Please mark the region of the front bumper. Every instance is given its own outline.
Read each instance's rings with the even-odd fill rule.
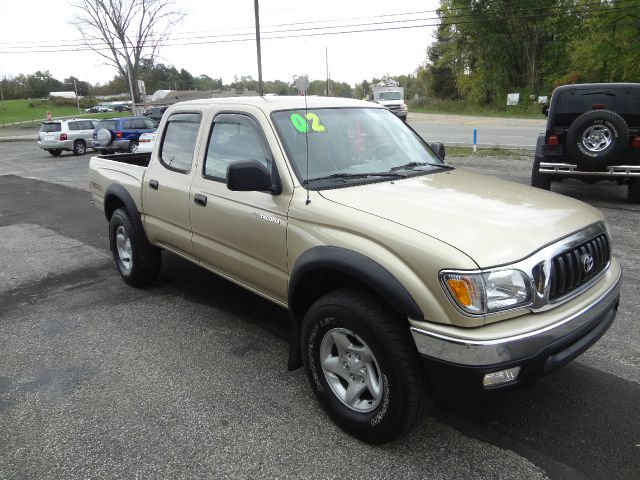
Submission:
[[[441,393],[459,397],[482,395],[490,390],[503,389],[531,383],[540,377],[566,364],[581,354],[601,337],[611,325],[617,313],[620,295],[621,274],[611,287],[590,305],[555,323],[539,329],[510,337],[488,340],[471,340],[444,335],[411,326],[411,332],[424,362],[433,385]],[[517,378],[510,382],[487,388],[483,387],[483,379],[486,374],[520,366],[521,370]]]
[[[406,119],[407,117],[407,110],[403,110],[399,109],[398,110],[390,109],[391,112],[397,116],[402,119]]]

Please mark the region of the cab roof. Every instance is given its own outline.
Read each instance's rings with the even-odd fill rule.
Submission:
[[[292,109],[351,107],[386,108],[378,104],[370,102],[345,98],[313,96],[306,96],[306,103],[304,96],[270,96],[224,97],[194,100],[176,103],[175,106],[184,106],[188,105],[209,106],[221,105],[254,106],[263,110],[266,114],[274,111]]]

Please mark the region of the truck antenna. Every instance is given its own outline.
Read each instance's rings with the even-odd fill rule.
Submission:
[[[308,135],[309,127],[307,122],[305,132],[306,159],[306,191],[307,195],[305,205],[309,205],[311,203],[309,191],[309,150]],[[305,123],[308,115],[308,104],[307,100],[306,89],[303,93],[305,102]]]

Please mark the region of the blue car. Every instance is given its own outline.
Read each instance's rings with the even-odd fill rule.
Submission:
[[[138,150],[138,141],[141,134],[155,131],[159,127],[157,123],[150,119],[145,117],[124,117],[101,120],[95,128],[93,134],[93,148],[102,154],[122,151],[134,153]]]

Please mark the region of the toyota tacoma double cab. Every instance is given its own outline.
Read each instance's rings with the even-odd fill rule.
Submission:
[[[561,86],[554,90],[547,112],[548,119],[545,133],[538,136],[531,178],[531,186],[549,190],[553,181],[561,181],[567,178],[575,178],[588,183],[607,180],[627,185],[629,202],[640,203],[640,83],[604,83],[600,84],[578,84]]]
[[[314,395],[342,429],[367,442],[387,442],[408,432],[427,410],[438,392],[451,396],[481,395],[526,385],[577,357],[603,335],[613,321],[619,305],[621,273],[602,214],[597,209],[565,196],[456,169],[445,162],[443,144],[429,144],[385,107],[363,101],[320,97],[212,98],[175,104],[164,114],[152,153],[97,156],[90,158],[89,181],[93,201],[107,219],[110,248],[117,268],[124,281],[137,288],[151,284],[159,277],[162,252],[172,252],[288,309],[291,319],[288,368],[304,367]]]

